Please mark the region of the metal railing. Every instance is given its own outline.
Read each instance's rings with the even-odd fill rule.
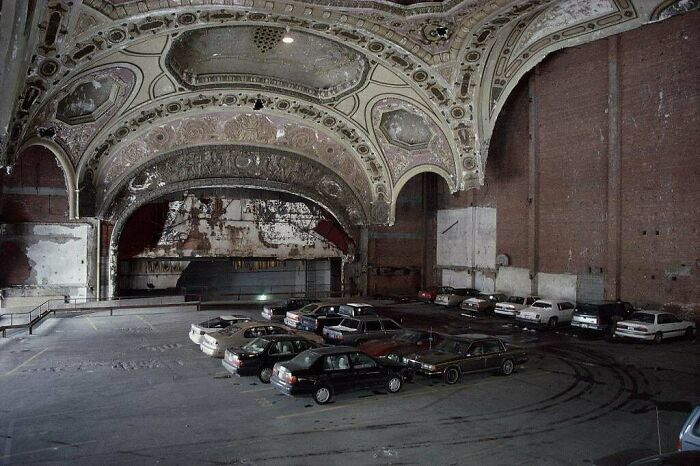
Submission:
[[[197,299],[188,301],[187,296],[169,296],[140,296],[108,298],[75,298],[51,299],[44,302],[30,311],[24,312],[0,314],[0,331],[3,337],[7,336],[6,331],[12,329],[29,328],[29,335],[33,334],[33,328],[37,325],[52,312],[54,316],[58,312],[75,312],[93,310],[109,310],[112,316],[115,309],[121,309],[147,307],[164,307],[197,305],[197,310],[200,310],[201,300],[199,296],[190,296]],[[135,305],[134,301],[149,299],[149,302]],[[173,299],[175,298],[182,299],[181,301]]]
[[[180,288],[182,294],[192,294],[200,296],[203,302],[214,300],[220,298],[235,301],[260,301],[260,302],[291,297],[312,297],[316,298],[339,297],[343,296],[343,291],[330,291],[330,284],[325,283],[315,284],[314,290],[307,289],[302,285],[284,285],[276,284],[273,291],[268,291],[263,287],[254,285],[231,287],[189,286]]]

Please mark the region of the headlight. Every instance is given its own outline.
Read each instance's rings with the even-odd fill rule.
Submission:
[[[431,371],[435,371],[436,367],[435,365],[427,364],[421,364],[421,368],[424,370]]]
[[[394,354],[390,354],[386,357],[389,359],[395,361],[399,361],[401,359],[398,355]]]
[[[402,361],[405,365],[406,364],[409,362],[409,359],[405,357],[403,359],[402,357]]]

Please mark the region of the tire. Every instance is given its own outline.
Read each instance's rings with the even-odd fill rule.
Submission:
[[[267,383],[266,384],[270,383],[270,379],[272,375],[272,368],[266,367],[264,367],[259,371],[258,376],[259,380],[263,383]]]
[[[685,337],[688,339],[693,339],[694,335],[694,331],[693,327],[688,327],[685,332]]]
[[[402,377],[398,374],[393,374],[388,379],[385,386],[386,390],[390,393],[397,393],[401,390],[403,382]]]
[[[313,398],[316,403],[320,405],[326,404],[331,400],[332,396],[332,392],[329,386],[323,385],[316,388],[313,393]]]
[[[662,343],[663,339],[663,335],[661,332],[657,332],[654,336],[653,342],[656,344],[658,344]]]
[[[557,328],[556,327],[558,323],[558,319],[555,317],[553,317],[549,319],[548,323],[548,327],[551,329]]]
[[[508,376],[512,374],[515,368],[515,366],[514,361],[510,359],[505,359],[502,364],[500,371],[502,375]]]
[[[444,373],[443,376],[445,383],[450,385],[455,384],[459,381],[461,375],[459,369],[453,366],[447,368]]]

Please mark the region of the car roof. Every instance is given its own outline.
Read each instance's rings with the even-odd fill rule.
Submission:
[[[273,322],[261,321],[248,321],[250,322],[245,322],[240,324],[237,328],[245,329],[253,327],[264,326],[271,326],[282,327],[282,325]]]
[[[259,337],[265,340],[272,341],[284,341],[289,340],[308,339],[302,335],[294,334],[279,334],[277,335],[266,335]]]
[[[362,321],[387,320],[394,320],[388,317],[383,317],[376,315],[363,315],[361,316],[349,316],[345,317],[348,319],[352,319]]]
[[[311,354],[318,356],[343,353],[352,351],[354,352],[359,351],[358,348],[353,347],[349,346],[325,346],[323,347],[315,348],[307,350],[306,351]]]
[[[638,310],[634,312],[636,312],[652,314],[673,314],[671,313],[666,311],[656,310]]]
[[[539,299],[535,302],[542,302],[552,304],[557,303],[561,303],[565,302],[568,303],[572,303],[572,301],[571,300],[563,299]]]
[[[242,315],[237,315],[231,314],[229,315],[224,315],[218,316],[223,320],[233,320],[250,319],[249,317]]]
[[[476,336],[472,337],[459,335],[450,335],[440,334],[446,339],[467,343],[471,343],[480,341],[491,340],[497,340],[501,341],[499,337],[485,335],[476,337]]]
[[[373,307],[372,305],[364,303],[347,303],[343,304],[340,305],[343,305],[355,307]]]

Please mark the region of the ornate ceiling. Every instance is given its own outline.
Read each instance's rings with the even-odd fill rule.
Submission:
[[[52,148],[61,161],[84,215],[96,215],[116,222],[144,202],[188,186],[233,186],[260,187],[299,194],[327,207],[344,224],[393,223],[395,199],[407,180],[423,171],[437,173],[453,191],[483,185],[490,137],[500,110],[519,78],[552,51],[610,35],[698,7],[698,1],[622,0],[448,0],[441,2],[390,1],[164,0],[50,0],[36,12],[40,30],[23,88],[17,98],[1,165],[11,164],[25,145],[38,142]]]

